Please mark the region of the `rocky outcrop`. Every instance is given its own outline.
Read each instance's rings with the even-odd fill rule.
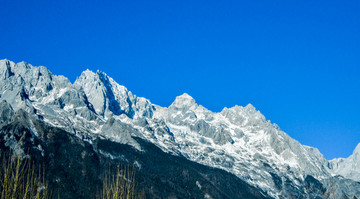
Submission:
[[[357,190],[359,150],[355,150],[354,154],[349,158],[329,161],[315,148],[302,145],[282,131],[277,124],[273,124],[252,105],[224,108],[220,113],[215,113],[196,103],[195,99],[186,93],[177,97],[169,107],[163,107],[152,104],[149,100],[136,96],[102,72],[84,71],[72,85],[65,77],[53,75],[46,67],[34,67],[24,62],[16,63],[6,60],[0,60],[0,128],[2,128],[3,142],[2,147],[6,147],[17,153],[25,154],[26,150],[16,150],[17,146],[33,146],[34,150],[46,147],[46,138],[49,134],[43,133],[35,125],[43,124],[43,129],[55,129],[67,138],[60,138],[65,142],[70,142],[86,147],[92,148],[95,159],[103,160],[121,159],[123,154],[104,152],[96,143],[107,143],[131,151],[135,156],[152,157],[144,146],[157,147],[166,158],[184,158],[184,164],[196,163],[227,172],[241,181],[249,184],[264,193],[275,198],[317,198],[360,197]],[[20,121],[24,134],[14,123]],[[216,182],[215,176],[206,178]],[[199,180],[195,187],[203,187]],[[183,196],[189,196],[184,193],[175,193]],[[335,175],[342,175],[343,180]],[[180,185],[175,183],[173,188]],[[150,165],[152,160],[147,160]],[[168,184],[174,184],[173,180]]]

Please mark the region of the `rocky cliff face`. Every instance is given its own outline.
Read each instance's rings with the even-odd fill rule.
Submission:
[[[65,134],[84,143],[80,144],[95,149],[92,153],[99,159],[121,157],[118,151],[107,152],[98,149],[99,140],[121,146],[127,146],[136,156],[143,155],[145,159],[158,158],[145,152],[151,147],[160,148],[159,156],[179,160],[185,164],[193,164],[197,163],[208,166],[203,168],[217,168],[237,177],[231,180],[243,180],[261,191],[252,196],[261,197],[268,195],[277,198],[317,198],[360,197],[359,172],[359,146],[348,159],[341,159],[329,161],[315,148],[302,145],[290,137],[277,126],[268,120],[254,107],[250,104],[244,107],[240,106],[225,108],[220,113],[215,113],[196,103],[195,99],[186,94],[176,97],[175,101],[168,107],[162,107],[152,104],[149,100],[136,96],[102,72],[84,71],[72,85],[65,77],[52,75],[45,67],[34,67],[23,62],[16,64],[7,60],[0,60],[0,101],[1,115],[0,125],[4,128],[14,121],[29,121],[24,129],[30,129],[31,135],[40,139],[35,123],[40,123],[49,128],[60,129]],[[16,136],[11,137],[11,131],[6,129],[2,131],[3,138],[3,146],[15,150],[20,143]],[[16,119],[19,111],[33,119]],[[215,198],[224,198],[219,187],[219,193],[213,193]],[[205,178],[212,182],[218,178]],[[235,191],[233,196],[240,197]],[[86,162],[86,164],[97,164]],[[16,151],[21,153],[25,151]]]
[[[147,198],[202,198],[207,195],[216,198],[268,198],[265,193],[249,185],[234,175],[222,170],[209,167],[188,160],[182,157],[166,154],[153,144],[139,138],[132,139],[141,147],[141,151],[127,144],[123,144],[99,137],[92,139],[91,143],[85,139],[63,129],[49,125],[23,110],[14,111],[8,106],[0,113],[11,113],[11,119],[2,117],[5,122],[0,128],[0,147],[3,153],[13,152],[21,155],[25,158],[29,157],[38,165],[44,165],[46,169],[46,175],[53,198],[91,198],[95,198],[96,191],[101,187],[101,180],[109,169],[116,170],[117,165],[134,165],[136,172],[136,179],[138,190],[144,190]],[[124,124],[118,124],[123,126],[118,133],[137,131]]]
[[[351,179],[355,181],[360,181],[360,144],[358,144],[354,151],[352,155],[351,155],[347,158],[342,158],[334,159],[329,162],[329,166],[333,171],[333,173],[340,175],[346,178]]]

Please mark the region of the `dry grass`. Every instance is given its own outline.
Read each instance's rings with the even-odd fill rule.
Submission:
[[[102,189],[96,198],[101,199],[133,199],[144,198],[144,191],[140,194],[138,194],[136,189],[135,174],[135,170],[134,168],[129,166],[120,168],[120,166],[119,166],[116,173],[111,175],[111,174],[106,175],[103,180],[103,185]]]
[[[29,159],[22,160],[20,156],[12,157],[8,154],[4,154],[0,152],[0,161],[2,161],[0,167],[0,199],[46,199],[50,198],[50,193],[47,180],[45,178],[45,169],[44,167],[37,169]],[[135,168],[128,166],[119,167],[115,173],[108,172],[104,177],[101,191],[96,196],[97,199],[137,199],[144,198],[144,191],[140,194],[137,192],[135,178]],[[59,195],[58,198],[62,198]]]
[[[0,168],[0,193],[1,199],[33,199],[31,198],[40,199],[45,199],[50,198],[47,181],[45,179],[45,172],[44,168],[35,169],[35,167],[28,159],[24,160],[21,159],[20,154],[19,156],[12,158],[9,154],[7,158],[6,154],[0,153],[0,162],[2,158],[2,162]]]

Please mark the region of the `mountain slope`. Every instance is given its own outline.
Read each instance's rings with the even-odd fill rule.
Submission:
[[[148,198],[202,198],[206,196],[217,198],[268,198],[265,194],[228,172],[192,162],[182,157],[175,156],[165,153],[154,145],[137,137],[136,142],[140,144],[143,150],[140,151],[128,145],[97,137],[90,143],[60,128],[51,126],[31,115],[21,109],[14,112],[10,105],[6,108],[2,109],[2,113],[11,113],[11,119],[2,117],[3,124],[0,129],[0,148],[7,153],[11,150],[24,156],[29,155],[37,165],[44,165],[46,169],[46,177],[49,182],[49,186],[54,198],[75,198],[95,198],[96,190],[100,189],[101,182],[100,177],[104,176],[110,167],[115,170],[117,165],[128,165],[134,163],[136,170],[137,186],[139,190],[144,190]],[[128,131],[135,130],[128,126]],[[7,102],[2,101],[2,105]]]
[[[356,181],[360,181],[360,144],[358,144],[354,151],[352,155],[347,158],[342,158],[334,159],[330,161],[330,166],[335,174],[337,174],[353,180]]]
[[[344,181],[332,176],[340,174],[346,177],[348,170],[342,174],[339,169],[351,164],[346,161],[344,164],[329,162],[317,149],[302,145],[290,137],[277,126],[268,120],[250,104],[244,107],[240,106],[225,108],[220,113],[215,113],[196,103],[195,99],[186,94],[177,97],[169,107],[162,107],[152,104],[149,100],[136,96],[102,72],[84,71],[72,85],[65,77],[54,75],[44,67],[34,67],[23,62],[16,64],[7,60],[0,60],[0,79],[1,77],[0,101],[6,100],[14,111],[24,110],[48,125],[63,130],[93,146],[96,140],[100,139],[131,146],[137,151],[142,152],[146,151],[143,140],[156,146],[169,155],[183,157],[191,161],[227,171],[275,198],[317,198],[359,197],[360,186],[350,179]],[[10,118],[9,113],[4,112],[4,118]],[[7,105],[3,103],[0,107],[6,109]]]

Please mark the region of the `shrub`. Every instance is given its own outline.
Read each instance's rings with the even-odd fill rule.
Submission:
[[[0,162],[2,158],[2,163],[0,166],[0,193],[1,199],[10,199],[17,198],[28,199],[32,198],[41,199],[45,199],[50,198],[47,181],[45,179],[45,170],[40,167],[36,170],[34,164],[31,163],[29,159],[22,160],[20,156],[15,157],[11,157],[10,153],[8,154],[0,153]]]
[[[99,199],[131,199],[144,198],[144,192],[141,193],[143,194],[138,194],[136,189],[135,174],[135,170],[134,168],[129,166],[120,168],[120,166],[118,166],[117,172],[114,173],[116,174],[106,174],[103,180],[102,190],[100,192],[97,197]]]

